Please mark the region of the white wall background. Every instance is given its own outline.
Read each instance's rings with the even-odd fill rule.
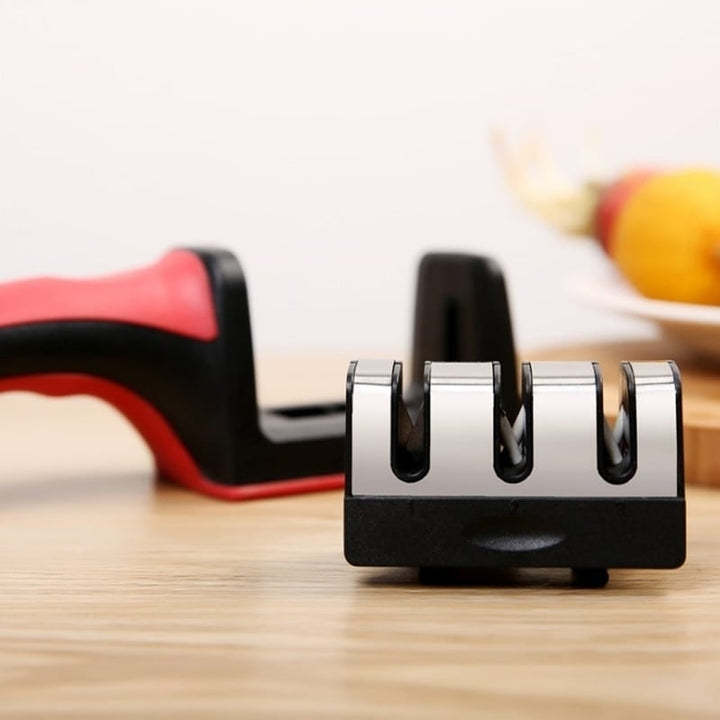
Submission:
[[[488,131],[499,124],[519,134],[539,127],[570,166],[577,161],[585,132],[594,127],[602,133],[608,166],[720,164],[719,4],[713,1],[559,1],[359,1],[120,2],[0,0],[0,279],[36,274],[90,275],[149,262],[169,246],[195,244],[227,245],[239,254],[249,276],[256,340],[260,352],[327,351],[365,356],[377,350],[400,352],[409,344],[414,270],[419,253],[432,249],[461,249],[496,255],[508,273],[518,339],[522,345],[650,332],[649,327],[581,307],[566,289],[567,278],[606,271],[607,263],[594,246],[562,240],[521,211],[506,191],[489,150]]]

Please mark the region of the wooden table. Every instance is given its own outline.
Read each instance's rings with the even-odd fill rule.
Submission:
[[[351,569],[342,558],[340,492],[231,505],[206,499],[177,488],[154,484],[148,452],[124,421],[96,401],[80,398],[60,402],[20,395],[0,397],[0,433],[3,455],[0,476],[0,718],[277,718],[549,718],[717,718],[720,709],[720,492],[691,488],[688,494],[689,558],[678,571],[614,571],[605,590],[574,590],[565,571],[527,572],[517,576],[491,575],[483,586],[421,587],[410,570]],[[296,396],[343,384],[344,360],[337,361],[329,374],[314,368]],[[277,366],[265,365],[264,384],[282,377]],[[276,396],[287,396],[291,386],[276,381]]]

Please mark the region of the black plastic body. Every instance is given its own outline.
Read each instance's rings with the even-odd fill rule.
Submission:
[[[616,499],[459,497],[447,498],[354,497],[348,494],[345,499],[345,556],[352,565],[363,566],[456,567],[675,568],[685,560],[685,498],[620,498]]]

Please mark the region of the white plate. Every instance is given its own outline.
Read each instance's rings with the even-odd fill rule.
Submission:
[[[716,306],[682,303],[649,299],[641,295],[620,278],[602,278],[584,279],[573,283],[573,289],[576,294],[593,306],[608,309],[625,315],[655,321],[671,340],[683,342],[687,349],[698,355],[720,361],[720,306]]]

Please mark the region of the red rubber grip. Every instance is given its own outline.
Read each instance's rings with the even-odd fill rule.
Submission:
[[[184,250],[174,250],[165,255],[160,261],[149,267],[95,279],[74,280],[51,278],[42,278],[11,282],[0,286],[0,328],[24,324],[76,320],[127,323],[153,328],[205,341],[214,340],[219,333],[210,284],[204,264],[194,253]]]
[[[344,484],[344,476],[340,474],[233,486],[223,485],[206,478],[173,430],[163,417],[153,406],[138,395],[118,384],[98,377],[79,374],[60,373],[54,374],[18,376],[0,381],[0,392],[27,391],[53,397],[83,394],[94,396],[107,402],[118,410],[132,423],[151,449],[160,475],[183,485],[199,493],[215,498],[229,500],[247,500],[341,488]]]

